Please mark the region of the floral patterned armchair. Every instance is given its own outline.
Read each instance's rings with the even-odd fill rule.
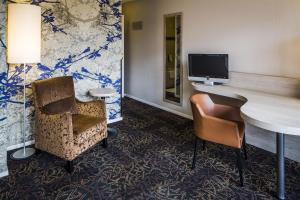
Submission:
[[[107,147],[107,129],[106,110],[104,101],[99,100],[90,102],[81,102],[75,99],[75,93],[74,89],[73,78],[69,76],[60,77],[32,82],[35,106],[35,124],[36,128],[35,139],[35,146],[37,150],[45,151],[51,154],[55,155],[68,161],[67,164],[67,170],[71,173],[73,170],[73,160],[80,154],[100,141],[103,141],[103,146]]]

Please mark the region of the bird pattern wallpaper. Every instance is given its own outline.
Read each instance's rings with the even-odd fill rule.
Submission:
[[[12,1],[0,0],[0,47],[1,51],[0,56],[0,106],[1,110],[0,115],[0,172],[6,170],[6,147],[21,143],[22,139],[23,114],[22,110],[23,102],[23,83],[24,79],[23,72],[25,70],[27,79],[26,84],[26,141],[34,140],[34,123],[33,119],[34,115],[31,86],[32,81],[67,75],[73,76],[76,93],[76,97],[82,101],[88,101],[94,99],[87,94],[90,89],[99,87],[112,88],[116,91],[116,95],[106,99],[108,119],[113,120],[117,119],[121,117],[121,92],[122,88],[121,65],[123,57],[122,26],[121,0],[26,0]],[[42,21],[42,40],[41,63],[33,64],[6,65],[6,27],[7,3],[26,3],[40,6],[42,9],[41,17]]]
[[[4,42],[5,42],[6,32],[5,33],[6,27],[6,6],[5,1],[7,0],[0,0],[0,174],[5,172],[7,171],[6,156],[7,155],[6,150],[7,137],[6,130],[6,111],[5,107],[3,103],[1,103],[5,101],[5,96],[4,94],[6,90],[6,85],[5,87],[7,77],[7,73],[6,54],[6,46]]]

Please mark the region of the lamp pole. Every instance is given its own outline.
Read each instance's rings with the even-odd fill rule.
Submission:
[[[24,67],[23,71],[24,75],[23,88],[23,156],[27,155],[26,154],[26,147],[25,143],[26,131],[26,65],[24,62]]]
[[[22,148],[11,154],[12,159],[23,159],[27,158],[35,153],[35,148],[26,148],[26,81],[26,63],[39,63],[41,59],[41,7],[35,5],[27,4],[12,3],[8,5],[7,30],[7,62],[10,64],[19,64],[24,63],[22,72],[24,77],[23,84],[23,125],[21,129],[22,133],[23,148]]]
[[[35,149],[33,148],[26,148],[26,65],[24,62],[23,67],[23,73],[24,77],[23,84],[23,131],[23,148],[13,153],[11,157],[13,159],[18,159],[16,160],[23,159],[27,158],[31,156],[35,153]]]

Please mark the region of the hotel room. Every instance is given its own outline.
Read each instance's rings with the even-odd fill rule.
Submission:
[[[85,0],[0,0],[0,199],[190,199],[300,199],[300,0]]]

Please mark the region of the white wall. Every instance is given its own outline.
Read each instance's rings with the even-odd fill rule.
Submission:
[[[190,115],[190,105],[188,99],[193,91],[187,79],[187,54],[191,52],[202,53],[228,53],[230,57],[230,71],[300,78],[300,0],[189,0],[139,0],[123,4],[123,11],[125,15],[125,28],[125,93],[155,104],[172,109]],[[183,12],[183,78],[183,106],[179,107],[168,103],[163,102],[163,15],[177,12]],[[262,140],[251,141],[259,146],[269,150],[274,149],[274,145],[266,145],[273,134],[266,136],[256,136]],[[295,151],[300,152],[299,148],[295,150],[294,144],[289,148],[290,141],[298,140],[298,138],[287,139],[287,152],[288,156],[300,161],[300,157]],[[134,31],[130,26],[133,21],[143,21],[144,30]],[[251,132],[260,133],[264,135],[262,131],[250,127]]]

